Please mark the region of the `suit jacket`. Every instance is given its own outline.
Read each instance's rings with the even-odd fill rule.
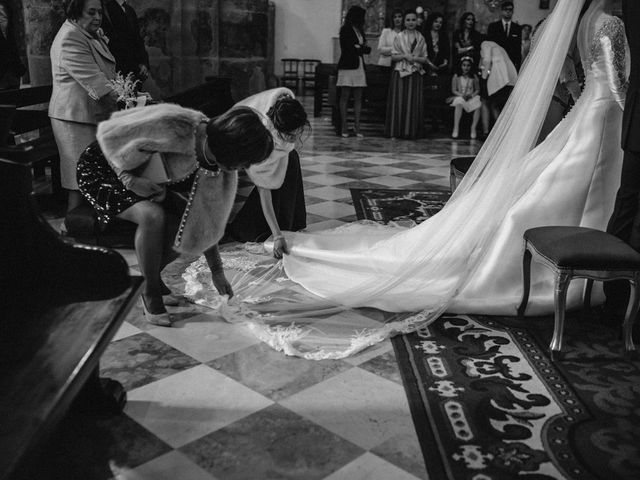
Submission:
[[[109,0],[105,5],[105,14],[103,18],[103,28],[107,37],[109,38],[109,48],[116,60],[116,70],[120,72],[125,76],[132,71],[137,76],[139,72],[139,65],[142,64],[149,66],[149,60],[143,40],[140,34],[140,30],[137,16],[133,8],[125,3],[125,12],[115,0]]]
[[[7,8],[5,6],[5,11],[7,12],[8,20],[7,36],[4,35],[0,28],[0,82],[2,82],[3,77],[10,74],[13,78],[11,80],[18,80],[19,84],[19,78],[26,73],[26,68],[23,64],[19,56],[18,49],[16,43],[13,29],[14,25],[14,20]],[[2,88],[1,83],[0,88]]]
[[[359,66],[359,60],[366,54],[370,53],[371,49],[367,44],[365,34],[362,35],[363,39],[361,44],[353,28],[349,26],[343,26],[340,30],[339,36],[341,51],[341,55],[338,64],[338,69],[347,70],[356,70]]]
[[[630,49],[631,57],[631,67],[628,90],[626,96],[622,128],[622,149],[640,152],[640,37],[640,1],[636,0],[623,0],[623,19],[625,23],[626,34]]]
[[[492,41],[504,48],[517,70],[519,70],[522,62],[522,54],[521,50],[522,46],[522,27],[512,21],[510,27],[509,36],[506,35],[501,20],[489,24],[487,32],[487,40]]]
[[[105,40],[93,37],[87,32],[76,24],[67,19],[61,27],[53,41],[50,52],[52,67],[52,95],[49,106],[49,117],[82,123],[95,124],[110,113],[109,108],[98,100],[113,90],[107,82],[115,77],[115,60],[108,48]]]

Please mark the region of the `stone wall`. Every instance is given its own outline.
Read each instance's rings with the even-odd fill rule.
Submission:
[[[144,86],[155,96],[164,96],[181,91],[204,82],[208,75],[232,76],[233,96],[237,101],[249,95],[249,84],[252,76],[263,75],[267,78],[273,74],[273,40],[274,10],[267,0],[129,0],[129,4],[136,10],[139,18],[141,30],[150,59],[153,84]],[[49,51],[53,39],[64,19],[61,0],[12,0],[18,9],[23,11],[26,36],[26,53],[29,58],[29,66],[32,86],[51,83]]]

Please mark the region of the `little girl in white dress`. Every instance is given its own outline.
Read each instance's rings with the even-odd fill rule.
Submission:
[[[480,97],[480,87],[478,78],[472,71],[473,59],[470,57],[462,57],[460,61],[460,73],[456,73],[453,77],[452,82],[452,90],[453,96],[450,104],[454,109],[454,123],[452,137],[457,139],[459,135],[459,125],[462,115],[463,110],[473,114],[470,138],[475,139],[477,135],[476,130],[480,115],[481,100]]]

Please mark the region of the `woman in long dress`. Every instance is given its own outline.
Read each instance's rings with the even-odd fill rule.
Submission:
[[[384,130],[385,136],[409,139],[421,138],[424,134],[424,115],[423,84],[424,66],[427,54],[425,39],[417,29],[417,14],[412,11],[406,11],[404,15],[404,29],[399,33],[394,41],[391,57],[395,63],[393,69],[389,86],[385,126]]]
[[[619,144],[625,74],[625,37],[622,22],[609,14],[611,0],[594,0],[581,21],[577,41],[586,75],[585,89],[571,112],[541,144],[534,148],[584,2],[580,0],[559,0],[495,127],[460,186],[441,212],[414,228],[403,230],[357,223],[314,234],[296,234],[288,238],[292,253],[283,260],[286,277],[314,295],[305,297],[274,268],[263,275],[262,280],[248,288],[235,288],[244,302],[238,306],[225,306],[223,313],[230,319],[248,319],[248,307],[260,313],[253,318],[252,326],[262,340],[287,353],[312,358],[342,358],[395,333],[411,331],[446,312],[515,315],[522,293],[522,236],[525,229],[545,225],[577,225],[604,230],[613,207],[623,155]],[[546,268],[532,270],[532,290],[528,315],[550,314],[553,310],[553,274]],[[389,312],[414,312],[389,318],[383,325],[357,321],[357,310],[338,319],[330,314],[354,307],[373,307]],[[209,287],[194,280],[198,270],[196,265],[185,275],[195,298]],[[581,282],[574,282],[568,293],[568,307],[579,305]],[[249,268],[241,283],[247,284],[257,280]]]

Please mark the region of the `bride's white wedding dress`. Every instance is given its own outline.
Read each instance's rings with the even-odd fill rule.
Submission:
[[[261,339],[286,353],[312,358],[338,358],[354,353],[398,331],[409,331],[445,312],[514,315],[522,294],[523,231],[541,225],[580,225],[604,230],[613,209],[623,155],[620,144],[622,89],[625,76],[625,40],[622,22],[602,11],[603,0],[595,0],[584,16],[577,33],[586,79],[583,93],[570,113],[541,144],[531,151],[547,108],[536,104],[551,98],[535,99],[535,89],[552,92],[556,78],[519,80],[492,137],[490,136],[460,188],[440,213],[411,229],[400,229],[359,222],[324,232],[287,234],[291,252],[281,266],[271,267],[269,258],[239,249],[222,255],[239,299],[229,307],[217,297],[207,276],[206,263],[201,259],[185,271],[186,293],[199,303],[220,307],[227,320],[248,320]],[[581,0],[560,0],[556,8],[559,18],[548,20],[546,30],[521,75],[536,75],[536,62],[561,65],[565,52],[551,52],[559,43],[568,46],[572,35],[562,32],[564,18],[579,15]],[[531,315],[553,312],[554,277],[547,269],[532,266],[532,289],[527,313]],[[386,323],[379,324],[355,310],[337,317],[331,315],[344,308],[374,307],[387,312],[413,312],[384,317]],[[574,281],[567,300],[569,306],[578,304],[581,284]],[[529,120],[527,109],[536,120]],[[554,33],[563,39],[549,38]]]

